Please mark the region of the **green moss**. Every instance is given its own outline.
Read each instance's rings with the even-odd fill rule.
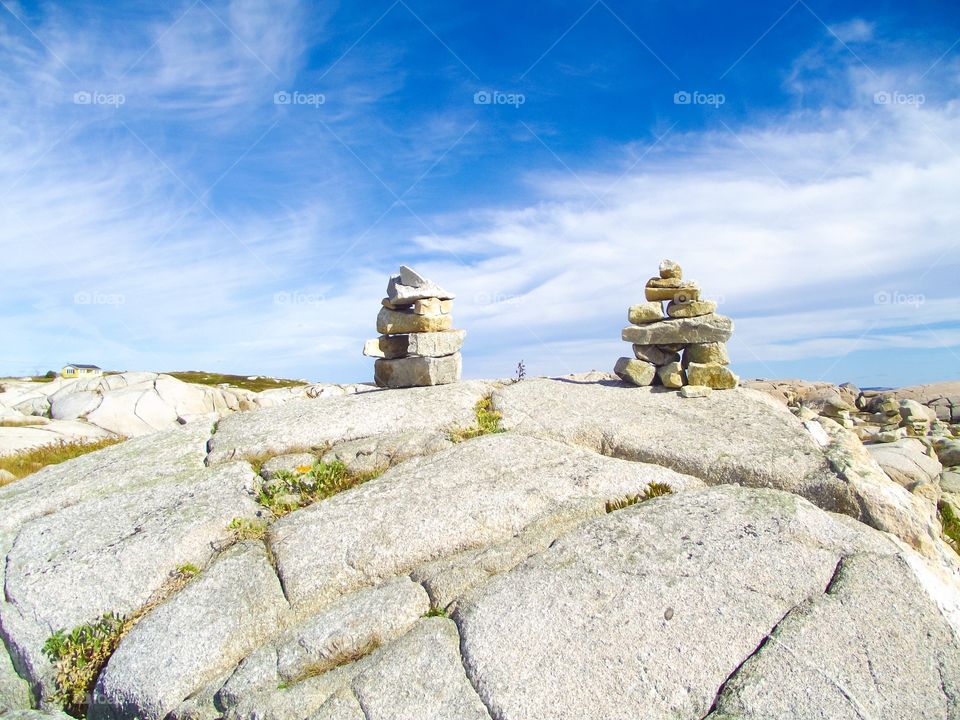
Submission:
[[[66,712],[78,718],[85,717],[89,697],[99,675],[123,637],[133,625],[133,620],[108,612],[93,623],[77,627],[68,633],[64,630],[57,631],[44,643],[43,650],[54,666],[56,691],[53,699],[62,705]]]
[[[639,494],[629,495],[606,503],[606,512],[611,513],[651,499],[657,497],[674,493],[673,489],[665,483],[651,482],[643,493]]]
[[[200,573],[200,569],[195,565],[191,563],[186,563],[177,567],[176,572],[177,575],[184,578],[190,578]]]
[[[425,613],[424,613],[422,617],[448,617],[446,610],[442,608],[433,607]]]
[[[450,432],[448,436],[451,442],[457,443],[485,435],[506,432],[500,425],[502,414],[492,409],[492,396],[487,396],[476,403],[474,410],[476,419],[476,423],[473,427],[454,430]]]

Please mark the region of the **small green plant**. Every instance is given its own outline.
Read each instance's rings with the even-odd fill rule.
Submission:
[[[228,526],[229,530],[233,531],[234,536],[237,541],[244,540],[261,540],[265,538],[267,530],[267,524],[263,521],[237,517],[232,520]]]
[[[639,494],[628,495],[622,498],[606,502],[606,513],[611,513],[651,499],[657,497],[673,493],[673,489],[668,484],[656,482],[651,482],[643,493]]]
[[[85,717],[90,694],[100,673],[123,637],[132,626],[134,620],[112,613],[106,613],[93,623],[77,627],[68,633],[64,630],[56,631],[45,643],[42,650],[54,665],[56,691],[53,699],[62,705],[66,712],[78,718]]]
[[[960,553],[960,520],[954,512],[950,504],[941,501],[938,505],[938,509],[943,530],[943,534],[954,550]]]
[[[58,464],[74,458],[121,442],[127,439],[114,437],[90,441],[81,440],[68,442],[62,440],[56,443],[33,448],[17,454],[0,457],[0,468],[9,471],[17,480],[37,471],[48,465]]]
[[[454,430],[450,432],[448,436],[451,442],[457,443],[485,435],[506,432],[500,425],[502,414],[492,409],[492,396],[487,396],[476,403],[474,410],[476,419],[476,423],[473,427]]]
[[[382,470],[365,473],[352,473],[340,460],[327,463],[318,460],[313,466],[298,468],[294,471],[281,470],[276,472],[268,483],[264,484],[257,500],[276,515],[281,516],[359,485],[382,474]]]
[[[449,617],[445,609],[436,607],[432,607],[421,617]]]
[[[191,578],[200,573],[200,569],[195,565],[191,563],[185,563],[180,565],[176,569],[176,575],[183,578]]]

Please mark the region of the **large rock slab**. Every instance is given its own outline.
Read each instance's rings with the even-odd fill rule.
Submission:
[[[650,482],[662,482],[678,489],[699,486],[701,482],[664,468],[608,458],[552,442],[508,433],[475,438],[429,457],[412,459],[387,471],[383,476],[279,520],[270,528],[270,545],[290,603],[303,608],[327,605],[343,595],[413,570],[418,565],[511,538],[531,525],[545,525],[579,507],[602,515],[606,501],[643,492]]]
[[[108,611],[127,615],[140,609],[164,589],[179,564],[205,565],[214,553],[214,547],[229,538],[228,524],[235,517],[253,517],[263,509],[253,500],[253,475],[247,464],[235,463],[212,469],[203,466],[204,445],[209,429],[185,428],[179,431],[137,439],[43,470],[0,490],[5,512],[0,519],[0,538],[4,552],[4,601],[0,606],[0,624],[17,670],[47,696],[51,691],[52,668],[40,648],[53,631],[91,623]]]
[[[419,315],[411,311],[393,310],[382,306],[377,317],[376,326],[377,332],[384,335],[448,331],[452,326],[452,316],[448,314],[435,316]]]
[[[607,515],[562,538],[545,551],[460,600],[453,617],[461,632],[461,648],[467,673],[494,718],[575,720],[638,717],[653,720],[707,716],[718,693],[749,657],[763,659],[779,645],[763,641],[792,617],[812,636],[801,640],[801,657],[809,658],[810,674],[790,679],[788,653],[771,657],[772,668],[751,676],[759,691],[776,692],[780,682],[795,690],[795,704],[783,717],[848,717],[819,711],[821,697],[833,708],[839,690],[812,674],[821,667],[840,672],[846,656],[856,664],[847,672],[861,674],[869,659],[880,659],[881,684],[856,684],[878,707],[922,709],[922,714],[892,713],[856,717],[945,717],[944,708],[957,712],[957,684],[960,680],[957,639],[903,556],[912,554],[873,530],[823,512],[791,493],[727,486],[660,498]],[[818,603],[826,593],[841,593],[846,565],[860,560],[873,571],[863,571],[844,599],[822,602],[823,620],[801,621],[799,609]],[[914,648],[896,665],[897,650],[909,644]],[[840,646],[850,637],[857,639],[844,656]],[[775,710],[746,717],[782,717]],[[807,676],[814,696],[802,695]],[[892,627],[904,636],[888,643]],[[909,601],[897,608],[879,609],[902,600]],[[830,640],[825,637],[833,626],[840,632]],[[822,664],[814,647],[827,651]]]
[[[237,458],[265,454],[279,454],[311,448],[325,448],[342,442],[416,432],[430,435],[458,427],[472,426],[475,422],[474,405],[494,389],[494,384],[478,381],[471,381],[436,387],[372,392],[333,397],[320,401],[292,401],[282,406],[251,413],[231,415],[220,422],[216,434],[210,439],[208,463],[214,464]]]
[[[101,675],[96,688],[97,703],[91,706],[90,720],[124,719],[132,717],[154,720],[164,717],[188,696],[233,667],[252,650],[277,632],[288,606],[263,544],[259,542],[245,542],[228,549],[197,579],[138,623],[121,642]]]
[[[332,670],[400,637],[408,631],[430,608],[429,598],[421,585],[403,576],[380,587],[368,589],[346,596],[323,611],[290,627],[271,642],[255,651],[240,664],[216,695],[219,707],[232,708],[251,695],[276,689],[279,685],[291,685],[308,677]]]
[[[398,305],[409,304],[423,299],[436,298],[443,300],[450,300],[455,299],[455,295],[442,288],[438,285],[405,266],[401,266],[399,274],[390,278],[387,289],[387,295],[391,303]]]
[[[862,554],[842,560],[832,584],[823,595],[813,597],[787,614],[770,634],[762,649],[749,658],[726,684],[709,719],[759,720],[763,719],[804,720],[816,712],[818,717],[855,720],[862,718],[909,718],[918,720],[956,717],[960,695],[960,655],[956,638],[928,597],[917,591],[916,576],[902,557]]]
[[[677,344],[725,342],[731,337],[734,327],[732,320],[724,315],[712,314],[699,317],[669,319],[654,323],[628,326],[622,332],[622,339],[627,342],[643,345],[668,345]]]
[[[613,382],[560,379],[530,379],[499,389],[493,395],[493,407],[503,415],[501,425],[510,431],[548,438],[615,457],[662,465],[702,479],[709,484],[729,483],[783,489],[796,493],[832,511],[851,512],[855,506],[847,485],[836,476],[816,442],[793,415],[764,396],[738,388],[690,402],[677,393],[655,388],[635,388]]]

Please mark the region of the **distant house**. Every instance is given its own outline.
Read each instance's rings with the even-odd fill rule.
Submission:
[[[95,365],[81,364],[68,364],[63,367],[60,375],[64,378],[87,378],[100,376],[104,373],[101,368]]]

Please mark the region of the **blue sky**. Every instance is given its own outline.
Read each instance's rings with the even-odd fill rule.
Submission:
[[[663,257],[675,258],[737,324],[729,350],[742,377],[799,377],[874,385],[900,385],[956,378],[960,372],[960,7],[954,2],[644,2],[460,3],[407,0],[346,4],[247,0],[156,3],[0,2],[0,374],[22,374],[80,361],[117,369],[202,369],[337,382],[370,380],[373,362],[361,356],[389,275],[404,262],[457,293],[455,324],[467,329],[464,377],[505,377],[523,360],[529,375],[608,369],[630,348],[618,339],[627,311]]]

